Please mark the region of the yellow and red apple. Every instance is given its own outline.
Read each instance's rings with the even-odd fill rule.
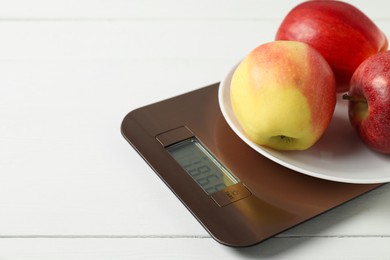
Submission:
[[[260,45],[247,55],[234,71],[231,82],[231,98],[232,108],[235,115],[248,138],[257,144],[280,150],[303,150],[312,146],[322,135],[329,124],[334,112],[336,101],[336,89],[334,75],[329,65],[319,52],[305,43],[294,41],[275,41]]]
[[[377,54],[364,61],[357,69],[353,75],[351,81],[351,87],[348,94],[344,95],[344,98],[349,100],[349,117],[351,123],[357,131],[360,137],[368,147],[378,152],[390,154],[390,51],[386,51]]]
[[[349,83],[352,75],[358,66],[367,58],[379,52],[387,50],[388,44],[387,38],[384,34],[374,23],[371,19],[358,9],[350,4],[341,1],[323,0],[307,1],[298,5],[289,12],[280,25],[276,34],[275,40],[292,40],[301,41],[307,43],[319,51],[328,62],[334,72],[337,85],[337,92],[346,92],[349,88]]]

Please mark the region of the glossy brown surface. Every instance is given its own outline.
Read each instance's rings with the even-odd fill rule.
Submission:
[[[381,185],[370,185],[339,183],[315,178],[298,173],[273,162],[259,154],[239,139],[226,123],[220,111],[218,103],[218,83],[204,88],[160,102],[134,110],[125,117],[122,124],[122,134],[127,140],[138,152],[211,235],[220,243],[231,246],[249,246],[260,242],[272,236],[320,214]],[[243,198],[229,203],[220,198],[214,199],[203,191],[184,170],[165,150],[164,145],[170,144],[178,138],[187,138],[192,135],[182,129],[187,129],[195,136],[235,175],[241,180],[241,185],[245,186],[251,195],[246,194]],[[241,186],[239,191],[244,191]]]

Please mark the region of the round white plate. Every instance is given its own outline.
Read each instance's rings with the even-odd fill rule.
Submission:
[[[321,138],[315,145],[308,149],[303,151],[279,151],[264,147],[256,144],[247,138],[239,124],[232,110],[230,98],[230,82],[235,66],[227,75],[225,79],[220,83],[218,97],[221,110],[227,122],[233,130],[242,140],[259,153],[281,165],[301,173],[315,177],[340,182],[365,184],[390,182],[390,155],[379,154],[367,148],[359,138],[349,122],[348,115],[348,102],[342,99],[339,94],[334,115],[329,127]]]

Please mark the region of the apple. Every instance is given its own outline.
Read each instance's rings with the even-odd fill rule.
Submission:
[[[379,52],[387,50],[388,42],[384,33],[375,25],[373,21],[357,8],[350,4],[339,1],[326,0],[324,1],[309,1],[301,3],[292,9],[283,20],[278,29],[275,38],[277,40],[293,40],[305,42],[319,51],[328,62],[335,73],[337,92],[346,92],[349,88],[350,78],[360,63],[369,57]]]
[[[329,65],[319,52],[305,43],[294,41],[273,41],[259,46],[249,53],[241,62],[235,70],[232,76],[230,90],[230,95],[233,111],[240,125],[248,138],[257,144],[279,150],[304,150],[310,147],[321,137],[332,118],[336,102],[336,89],[334,75]]]
[[[390,51],[386,51],[377,54],[364,61],[356,70],[351,79],[351,86],[348,94],[346,94],[342,97],[349,100],[349,104],[348,111],[351,124],[357,131],[360,137],[367,146],[378,152],[390,154]]]

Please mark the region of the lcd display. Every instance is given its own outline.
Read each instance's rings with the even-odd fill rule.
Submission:
[[[172,156],[185,170],[204,191],[209,195],[226,188],[234,184],[238,183],[238,181],[215,157],[195,138],[191,138],[167,147],[167,150]]]

